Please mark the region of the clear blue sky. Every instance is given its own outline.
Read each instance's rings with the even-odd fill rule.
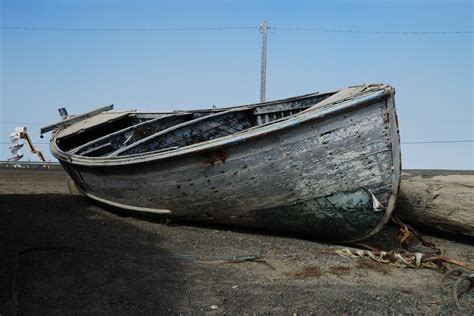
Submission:
[[[77,32],[53,31],[0,30],[1,46],[0,160],[7,159],[8,136],[16,125],[26,125],[37,142],[46,142],[49,136],[39,140],[39,126],[59,120],[56,109],[65,105],[71,113],[80,113],[95,107],[114,103],[117,109],[166,110],[243,104],[257,101],[259,97],[259,82],[261,37],[258,30],[238,30],[162,32]],[[402,141],[462,140],[474,138],[473,83],[473,34],[371,34],[304,32],[276,30],[270,32],[268,40],[267,100],[320,91],[325,91],[362,83],[383,82],[395,87]],[[158,28],[258,26],[261,20],[267,20],[270,26],[380,31],[473,31],[473,1],[196,1],[66,1],[19,1],[1,0],[1,26],[76,28]],[[474,143],[402,145],[403,168],[474,169]],[[47,145],[39,145],[50,157]],[[25,152],[25,158],[36,159]]]

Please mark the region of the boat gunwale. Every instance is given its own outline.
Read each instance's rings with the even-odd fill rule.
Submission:
[[[383,85],[380,90],[361,95],[356,95],[348,100],[337,101],[323,109],[307,109],[294,115],[295,116],[285,118],[265,126],[258,126],[230,135],[207,141],[186,146],[167,152],[148,152],[125,156],[105,157],[89,157],[72,154],[65,152],[59,148],[56,142],[56,138],[54,135],[50,145],[50,150],[55,157],[70,164],[76,165],[93,166],[115,166],[146,163],[199,152],[217,150],[223,147],[230,146],[256,138],[263,137],[267,135],[287,129],[296,127],[305,123],[350,111],[355,108],[365,106],[384,98],[392,96],[394,89],[388,85]],[[272,101],[273,104],[282,101]],[[296,96],[292,100],[299,99]]]
[[[170,117],[208,112],[212,116],[216,116],[235,111],[236,110],[244,110],[253,109],[257,111],[268,106],[300,101],[320,96],[328,95],[330,97],[341,90],[335,90],[337,91],[318,92],[282,99],[269,101],[265,102],[226,107],[222,108],[201,109],[193,110],[176,110],[169,112],[136,112],[136,110],[130,110],[114,113],[121,113],[124,115],[134,115],[137,117],[141,115],[160,114],[161,116],[153,118],[147,121],[134,124],[95,139],[79,146],[75,147],[70,150],[61,150],[67,155],[74,156],[89,157],[78,152],[91,145],[103,140],[140,127],[140,126],[149,124],[166,117]],[[58,130],[53,136],[61,136],[56,140],[63,139],[67,139],[73,136],[76,133],[68,133],[64,134],[64,131],[74,125],[83,123],[79,121]],[[259,126],[254,126],[246,130],[258,127],[262,127],[274,123],[272,122],[268,122]],[[96,157],[94,158],[110,158],[116,155]],[[267,113],[254,112],[254,115],[261,115]],[[106,124],[108,120],[97,125],[98,126]],[[201,120],[203,117],[199,117],[193,120]],[[178,124],[181,125],[186,124],[191,122],[186,122]],[[279,119],[273,122],[279,122],[282,119]],[[52,124],[53,125],[57,125],[63,122]],[[129,157],[135,155],[135,154],[125,156]],[[79,131],[83,131],[81,128]],[[84,116],[84,114],[79,116]]]

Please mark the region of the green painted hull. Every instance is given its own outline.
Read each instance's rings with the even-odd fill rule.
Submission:
[[[379,203],[368,189],[363,188],[355,190],[340,192],[287,206],[255,211],[254,214],[257,226],[265,227],[272,230],[289,232],[329,238],[333,241],[346,241],[362,239],[375,227],[383,220],[385,213],[382,207],[373,207]]]

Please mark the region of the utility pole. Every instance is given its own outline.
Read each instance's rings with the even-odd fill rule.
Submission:
[[[260,88],[260,102],[265,102],[266,80],[266,72],[267,50],[267,34],[268,24],[265,20],[260,23],[260,30],[262,34],[262,48],[261,67]]]

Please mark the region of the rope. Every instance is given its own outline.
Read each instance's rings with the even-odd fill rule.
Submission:
[[[439,254],[442,252],[437,248],[435,244],[426,241],[417,230],[401,221],[397,216],[392,216],[392,221],[401,227],[400,228],[399,235],[397,235],[401,246],[404,249],[408,249],[413,242],[415,238],[419,240],[423,246],[430,248],[434,250]]]
[[[459,297],[468,292],[474,287],[474,273],[467,275],[460,269],[449,269],[445,263],[453,264],[468,270],[474,271],[474,265],[441,254],[441,250],[437,248],[435,244],[427,242],[414,228],[404,223],[398,217],[393,216],[391,220],[400,226],[399,231],[396,237],[402,247],[402,251],[382,251],[372,246],[360,243],[356,245],[366,248],[368,250],[357,249],[353,250],[346,248],[339,250],[335,250],[337,254],[344,257],[355,258],[371,259],[377,262],[388,264],[403,268],[413,268],[418,269],[422,268],[439,269],[447,270],[441,281],[444,289],[447,285],[452,285],[452,295],[457,307],[462,308]],[[416,238],[423,246],[431,249],[431,251],[424,253],[417,251],[409,251],[410,247],[414,242]],[[447,284],[446,280],[454,277],[456,281]],[[464,290],[460,290],[461,286],[467,282],[470,282]]]
[[[414,253],[406,252],[386,251],[375,251],[356,249],[355,251],[348,248],[343,248],[335,251],[339,256],[357,259],[371,259],[377,262],[388,264],[402,268],[413,268],[417,269],[424,268],[428,268],[435,269],[440,267],[433,261],[433,256],[419,252]]]

